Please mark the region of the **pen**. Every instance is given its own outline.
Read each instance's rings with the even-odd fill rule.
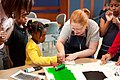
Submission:
[[[45,75],[45,73],[37,73],[40,75]]]

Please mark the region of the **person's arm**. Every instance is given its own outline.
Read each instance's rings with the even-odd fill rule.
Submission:
[[[10,36],[13,30],[13,27],[11,27],[6,31],[1,31],[0,34],[0,45],[4,43],[5,41],[6,43],[6,39],[7,41]]]
[[[108,49],[108,52],[113,58],[114,54],[115,56],[117,52],[120,48],[120,31],[119,31],[111,47]]]
[[[59,53],[63,53],[64,54],[65,53],[64,48],[64,40],[60,38],[60,39],[57,40],[56,46],[57,50]]]
[[[118,61],[114,64],[118,66],[119,64],[120,66],[120,55],[118,59]]]
[[[56,44],[56,48],[58,52],[57,57],[58,55],[58,59],[61,61],[64,61],[65,59],[65,54],[64,45],[64,41],[61,37],[60,39],[58,39]]]
[[[110,54],[108,53],[104,54],[106,55],[102,55],[101,62],[100,64],[102,65],[107,63],[107,61],[108,61],[112,58]]]
[[[100,35],[103,36],[105,35],[108,28],[108,26],[110,23],[110,21],[106,21],[106,24],[105,22],[101,17],[100,22]]]
[[[13,21],[13,19],[10,24],[11,25],[6,27],[8,27],[7,31],[6,28],[4,31],[4,27],[6,26],[3,25],[1,30],[0,31],[0,46],[2,44],[7,40],[8,40],[13,30],[14,26],[13,23],[14,25]]]
[[[92,56],[95,52],[97,48],[98,44],[98,42],[94,42],[90,41],[89,46],[89,48],[82,51],[77,52],[72,54],[72,52],[67,58],[66,56],[66,60],[73,60],[79,57],[81,58],[84,57]]]
[[[69,19],[64,25],[60,33],[59,37],[57,41],[56,46],[58,53],[57,55],[61,61],[64,61],[65,59],[65,55],[64,44],[67,39],[68,39],[71,34],[71,30],[70,21]]]
[[[112,12],[108,10],[105,14],[106,19],[106,23],[105,21],[102,17],[100,20],[100,30],[101,36],[104,36],[106,33],[109,25],[113,17]]]
[[[28,55],[33,63],[37,65],[51,65],[53,63],[57,63],[57,56],[49,57],[45,57],[39,56],[39,54],[35,48],[31,49],[28,49],[27,51]]]
[[[7,35],[6,36],[5,40],[8,40],[13,30],[14,26],[12,26],[6,30]]]
[[[115,56],[117,52],[120,48],[120,31],[119,31],[112,45],[108,50],[108,53],[104,54],[106,55],[103,55],[101,59],[102,63],[100,64],[104,64],[108,62],[106,61],[108,61],[113,57]],[[119,59],[118,62],[120,62]]]

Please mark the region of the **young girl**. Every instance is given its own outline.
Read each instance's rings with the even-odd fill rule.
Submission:
[[[15,18],[15,21],[14,28],[10,37],[7,42],[7,44],[9,48],[9,54],[11,59],[13,63],[13,67],[16,67],[25,65],[25,61],[26,57],[25,54],[26,56],[26,45],[28,41],[28,38],[27,33],[25,27],[25,25],[27,21],[27,16],[29,12],[26,11],[22,9],[21,11],[21,15],[20,18]]]
[[[9,37],[10,37],[11,33],[13,30],[13,23],[14,25],[12,17],[13,18],[19,18],[21,13],[21,9],[23,9],[29,12],[30,12],[32,5],[32,1],[34,0],[0,0],[0,70],[2,69],[6,69],[10,67],[11,67],[12,64],[8,64],[10,63],[8,59],[9,58],[7,53],[6,53],[4,44]]]
[[[117,23],[116,22],[118,18],[120,11],[120,0],[111,0],[110,3],[110,10],[109,10],[105,13],[101,15],[100,24],[100,31],[101,35],[103,38],[102,44],[97,57],[99,59],[101,59],[102,55],[106,54],[107,53],[109,48],[112,44],[116,36],[119,31],[119,27]],[[118,53],[110,60],[117,61],[119,56],[120,56],[120,51],[116,52]]]
[[[46,31],[45,27],[47,27],[45,25],[40,22],[36,21],[35,22],[29,21],[28,22],[28,32],[31,34],[32,38],[30,39],[29,40],[26,47],[26,59],[25,64],[29,64],[42,65],[51,65],[53,63],[57,63],[57,56],[49,57],[42,57],[42,54],[38,45],[36,45],[45,41]]]

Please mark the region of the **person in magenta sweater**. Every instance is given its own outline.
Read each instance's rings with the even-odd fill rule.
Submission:
[[[104,54],[106,55],[103,55],[101,59],[102,63],[103,64],[104,64],[113,57],[117,54],[118,50],[120,50],[120,31],[119,31],[112,45],[108,50],[108,53]],[[118,61],[114,64],[119,65],[120,65],[120,55],[118,59]]]

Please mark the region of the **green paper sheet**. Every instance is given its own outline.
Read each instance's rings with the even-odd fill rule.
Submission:
[[[64,69],[57,71],[56,72],[54,68],[47,68],[48,73],[53,74],[55,79],[56,80],[76,80],[76,78],[75,78],[73,73],[69,70],[68,70],[66,66]]]

